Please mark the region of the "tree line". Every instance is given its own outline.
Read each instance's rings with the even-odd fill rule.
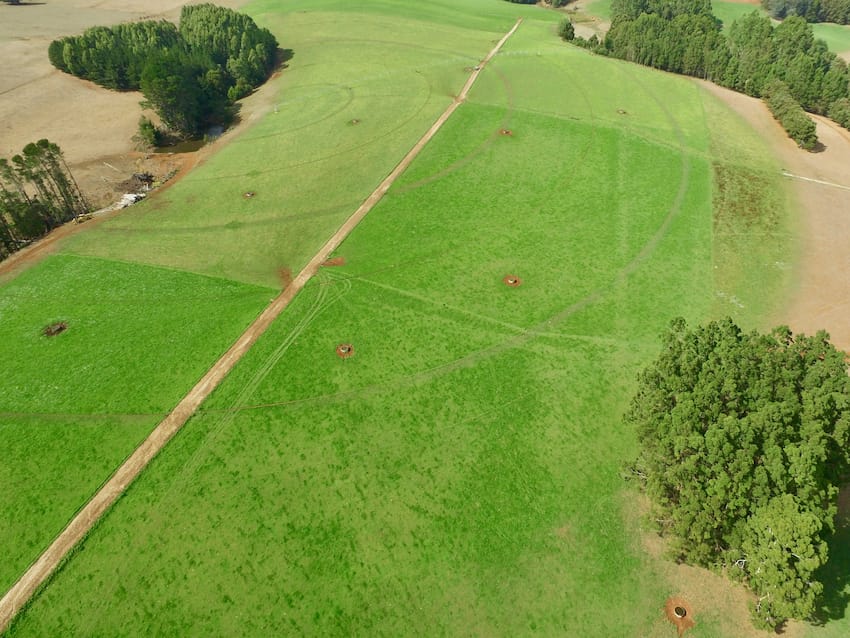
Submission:
[[[771,16],[780,20],[792,16],[799,16],[810,22],[831,22],[841,24],[850,24],[850,0],[761,0],[761,4]]]
[[[769,334],[745,333],[729,319],[690,329],[683,319],[676,319],[664,336],[660,356],[638,376],[638,390],[624,420],[637,431],[641,453],[628,474],[638,479],[653,500],[654,518],[678,557],[701,566],[722,566],[729,575],[744,580],[756,596],[751,608],[756,623],[762,628],[777,628],[790,618],[809,619],[817,612],[824,586],[819,580],[828,556],[828,540],[833,533],[838,491],[850,473],[850,384],[844,354],[829,343],[827,334],[794,335],[784,326]]]
[[[599,53],[673,72],[711,80],[720,85],[757,97],[767,97],[767,87],[779,88],[779,93],[788,95],[804,110],[833,117],[841,126],[847,126],[850,113],[846,103],[850,93],[850,74],[846,63],[829,50],[823,40],[815,40],[811,26],[802,17],[792,16],[776,26],[765,16],[755,11],[733,22],[726,37],[721,30],[722,23],[712,14],[710,0],[615,0],[612,4],[612,25],[604,40],[573,38],[573,42]],[[787,131],[804,148],[813,148],[808,126],[800,126],[798,113],[778,120],[794,123]],[[787,90],[776,84],[778,80]],[[783,106],[789,106],[783,97]]]
[[[544,0],[548,5],[554,8],[558,8],[566,5],[570,0]],[[538,0],[506,0],[509,2],[521,4],[537,4]]]
[[[37,142],[26,145],[21,154],[14,155],[11,159],[0,158],[0,259],[4,258],[63,223],[87,213],[89,206],[66,164],[60,147],[44,138]]]
[[[167,128],[179,137],[197,137],[210,125],[227,125],[232,119],[232,105],[266,80],[276,64],[278,44],[274,36],[266,29],[258,27],[250,17],[212,4],[183,6],[178,26],[166,21],[143,21],[108,27],[92,27],[82,34],[53,41],[48,47],[48,57],[55,68],[114,90],[140,90],[145,98],[144,106],[153,109]]]

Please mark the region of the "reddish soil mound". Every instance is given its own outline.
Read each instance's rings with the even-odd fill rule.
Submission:
[[[506,275],[502,280],[504,284],[510,287],[517,287],[522,284],[522,280],[518,276],[514,275]]]
[[[689,603],[681,597],[670,597],[665,604],[665,613],[669,621],[677,627],[678,632],[678,636],[682,637],[685,631],[695,626],[695,622],[693,619],[693,611]]]
[[[349,358],[354,355],[354,349],[351,344],[345,343],[346,344],[341,344],[336,347],[336,354],[341,358],[345,359]]]
[[[345,258],[341,256],[337,257],[331,258],[322,263],[322,266],[326,267],[343,266],[346,264]]]

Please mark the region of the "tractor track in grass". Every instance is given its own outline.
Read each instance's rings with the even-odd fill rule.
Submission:
[[[282,291],[179,403],[77,513],[48,547],[0,600],[0,632],[5,631],[11,621],[55,571],[75,546],[84,539],[103,514],[119,499],[147,465],[182,427],[202,403],[289,304],[296,295],[319,270],[321,266],[366,215],[383,197],[397,178],[401,175],[460,105],[464,103],[471,88],[482,71],[523,22],[520,18],[471,73],[459,94],[395,168],[325,244],[288,286]]]

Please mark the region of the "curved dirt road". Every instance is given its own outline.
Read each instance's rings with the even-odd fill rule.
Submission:
[[[95,523],[120,496],[169,440],[175,434],[291,301],[334,251],[381,198],[454,112],[466,99],[468,93],[481,71],[521,24],[521,18],[472,72],[460,93],[396,167],[326,243],[289,285],[260,315],[146,439],[81,510],[0,601],[0,632],[4,631],[14,617],[74,546],[83,539]]]

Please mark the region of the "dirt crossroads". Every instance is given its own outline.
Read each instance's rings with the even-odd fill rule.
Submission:
[[[313,276],[334,251],[391,187],[393,183],[409,166],[418,154],[466,99],[469,91],[484,68],[521,24],[521,18],[472,72],[460,93],[395,168],[348,219],[283,291],[260,315],[123,464],[81,510],[0,601],[0,632],[4,631],[17,613],[53,572],[70,550],[88,534],[94,524],[120,496],[210,394]]]

